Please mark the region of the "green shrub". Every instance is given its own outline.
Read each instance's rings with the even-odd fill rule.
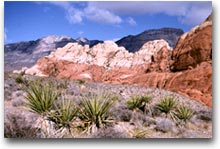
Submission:
[[[166,113],[166,114],[170,112],[174,107],[175,109],[176,103],[176,102],[173,96],[166,96],[164,99],[160,100],[158,104],[157,103],[156,108],[160,110],[162,112]]]
[[[127,107],[132,110],[136,110],[138,109],[144,112],[146,109],[146,104],[150,103],[152,99],[153,98],[149,96],[145,96],[137,97],[139,96],[135,96],[131,97],[127,102]]]
[[[105,124],[109,122],[111,122],[107,119],[111,116],[111,108],[112,108],[114,103],[108,94],[101,93],[96,95],[97,94],[92,95],[91,99],[90,100],[88,96],[84,96],[81,100],[80,105],[81,106],[80,113],[80,118],[85,124],[88,128],[89,129],[95,126],[98,128],[102,127]]]
[[[83,84],[85,84],[85,80],[78,79],[77,82],[82,85]]]
[[[50,112],[49,112],[48,116],[49,120],[53,121],[58,127],[58,128],[65,127],[70,127],[70,125],[73,119],[76,118],[78,110],[74,104],[71,100],[68,100],[62,99],[62,101],[60,105],[56,104],[54,104],[54,106],[55,110]]]
[[[21,84],[25,83],[24,82],[23,78],[21,74],[17,74],[19,75],[15,78],[16,83]]]
[[[193,112],[194,113],[192,109],[191,109],[185,105],[182,105],[178,107],[175,113],[175,116],[179,119],[185,121],[189,119],[193,116]]]
[[[26,93],[25,99],[26,97],[27,101],[27,106],[33,111],[40,114],[44,114],[50,111],[50,110],[54,104],[55,100],[57,99],[59,95],[56,91],[52,84],[50,83],[41,84],[41,82],[37,80],[35,81],[30,81],[28,85],[24,89]]]

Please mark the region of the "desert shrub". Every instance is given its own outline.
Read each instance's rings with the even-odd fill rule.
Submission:
[[[146,105],[151,102],[152,98],[151,96],[143,96],[137,97],[139,96],[134,96],[130,98],[127,102],[127,107],[132,110],[140,110],[144,112],[146,111]]]
[[[30,81],[27,87],[24,88],[25,92],[26,92],[26,96],[25,97],[27,101],[27,106],[33,111],[40,114],[44,114],[50,111],[50,110],[54,104],[55,100],[58,98],[59,94],[60,93],[57,93],[52,83],[47,83],[43,84],[40,82],[36,80],[37,81]]]
[[[187,106],[186,105],[182,105],[178,107],[175,113],[175,116],[179,119],[185,121],[189,119],[193,116],[193,110]]]
[[[66,79],[62,82],[58,83],[57,88],[58,89],[67,89],[69,84],[68,85],[68,81]]]
[[[19,84],[25,83],[24,82],[22,75],[18,74],[19,75],[15,78],[15,82]]]
[[[23,77],[25,73],[25,71],[21,71],[17,76],[15,79],[16,83],[21,84],[25,83],[25,79],[24,81]]]
[[[85,84],[85,80],[78,79],[77,81],[80,85]]]
[[[135,128],[132,132],[132,137],[135,138],[145,138],[145,137],[149,132],[149,131],[143,128],[137,128],[139,127]]]
[[[48,116],[49,120],[53,121],[57,126],[58,128],[65,127],[70,127],[70,125],[73,119],[76,118],[78,110],[74,104],[71,100],[68,100],[62,99],[61,104],[59,105],[55,103],[54,106],[55,109],[53,111],[49,112]]]
[[[109,94],[109,99],[110,97],[112,101],[117,102],[121,102],[121,98],[118,96],[114,94]]]
[[[116,120],[120,121],[129,122],[132,118],[132,111],[131,111],[127,109],[123,109],[119,108],[121,109],[116,109],[114,112],[114,116],[116,119]]]
[[[113,128],[115,127],[108,127],[106,128],[102,128],[98,130],[98,131],[93,134],[92,135],[93,138],[127,138],[129,137],[127,133],[125,131],[121,131],[116,129]]]
[[[108,118],[111,116],[111,108],[112,108],[114,103],[108,94],[102,93],[98,93],[100,94],[94,94],[91,96],[91,100],[88,96],[85,96],[81,99],[80,104],[80,119],[84,122],[88,129],[89,131],[92,127],[96,126],[98,128],[102,127],[105,124],[109,122],[110,122]]]
[[[39,136],[37,134],[39,129],[32,127],[32,123],[28,123],[25,118],[24,116],[19,113],[12,113],[10,114],[5,116],[4,125],[4,137],[7,138],[38,138]]]
[[[166,114],[170,112],[176,105],[176,102],[173,96],[166,96],[165,98],[161,99],[157,105],[156,104],[156,108],[160,110],[162,112],[166,113]]]

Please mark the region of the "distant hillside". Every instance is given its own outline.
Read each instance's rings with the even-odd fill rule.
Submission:
[[[149,41],[156,40],[158,40],[163,39],[169,43],[169,46],[174,47],[176,43],[177,42],[179,37],[184,33],[182,29],[170,28],[162,28],[160,29],[155,29],[147,30],[137,35],[131,35],[124,37],[116,42],[119,45],[117,46],[122,46],[126,48],[129,52],[135,52],[139,50],[143,45],[145,43]]]
[[[37,60],[41,58],[42,57],[49,55],[52,51],[54,51],[58,48],[64,47],[67,43],[73,43],[77,42],[82,45],[86,45],[93,46],[98,43],[103,42],[104,41],[94,40],[89,40],[85,38],[78,38],[75,40],[70,37],[66,36],[62,36],[52,35],[45,37],[41,38],[34,41],[28,41],[6,44],[4,47],[4,55],[5,71],[10,71],[16,69],[20,69],[25,66],[29,67],[35,64]]]

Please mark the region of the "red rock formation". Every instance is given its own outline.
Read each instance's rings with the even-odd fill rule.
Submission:
[[[160,51],[151,57],[151,61],[149,69],[149,72],[155,71],[158,72],[166,72],[170,71],[170,66],[169,62],[170,64],[171,54],[172,52],[168,49],[165,47],[163,47]]]
[[[174,62],[172,69],[174,71],[185,70],[191,67],[195,68],[196,66],[202,62],[211,60],[212,46],[212,22],[210,21],[205,21],[205,22],[201,24],[201,25],[194,28],[189,32],[182,36],[180,38],[174,50],[172,55]]]

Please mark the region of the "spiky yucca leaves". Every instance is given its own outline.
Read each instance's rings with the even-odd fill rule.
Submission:
[[[192,109],[191,109],[185,105],[182,105],[178,107],[175,113],[174,113],[177,118],[181,120],[185,121],[189,119],[193,116],[193,112],[194,113]]]
[[[166,96],[164,99],[160,100],[158,104],[157,103],[156,108],[160,110],[162,112],[166,113],[166,114],[170,112],[174,107],[175,109],[176,103],[176,102],[173,96]]]
[[[59,105],[55,103],[54,106],[55,109],[53,111],[49,112],[48,116],[49,120],[53,121],[58,127],[58,128],[67,127],[67,128],[70,127],[71,122],[77,117],[78,108],[77,108],[73,102],[74,101],[63,99],[62,99],[61,103],[59,104],[61,105]]]
[[[98,128],[103,127],[103,125],[109,122],[111,122],[107,119],[111,116],[111,108],[112,108],[114,103],[110,95],[103,93],[99,93],[101,94],[93,94],[91,98],[91,100],[88,96],[84,96],[81,100],[80,107],[81,105],[80,114],[80,118],[85,124],[88,128],[89,129],[95,126]]]
[[[57,93],[54,87],[51,83],[48,83],[42,84],[41,81],[35,80],[37,81],[30,81],[28,84],[28,86],[24,87],[25,93],[26,91],[26,95],[25,97],[27,101],[27,106],[33,111],[40,114],[44,114],[43,115],[50,111],[50,110],[54,104],[55,100],[58,98],[59,94],[60,93]]]
[[[144,112],[146,109],[146,104],[150,103],[152,99],[152,97],[150,96],[143,96],[137,97],[139,96],[134,96],[132,97],[127,102],[127,107],[132,110],[138,109]]]

